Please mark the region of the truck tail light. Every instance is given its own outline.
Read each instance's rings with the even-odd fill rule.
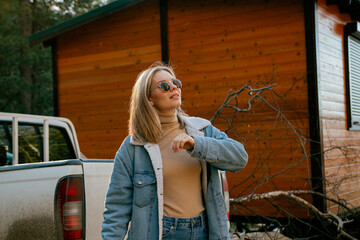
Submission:
[[[60,180],[57,187],[55,199],[56,199],[55,208],[55,212],[57,228],[59,232],[61,239],[67,240],[84,239],[84,197],[83,178],[80,176],[69,176]]]

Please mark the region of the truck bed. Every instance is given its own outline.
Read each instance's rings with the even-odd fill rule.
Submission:
[[[0,239],[57,239],[56,221],[55,212],[55,196],[59,181],[66,176],[81,176],[83,180],[85,209],[83,218],[85,228],[84,231],[86,239],[100,239],[102,217],[106,192],[113,165],[113,160],[84,160],[77,159],[73,160],[65,160],[50,162],[24,164],[0,167],[0,194],[1,198],[0,205]]]

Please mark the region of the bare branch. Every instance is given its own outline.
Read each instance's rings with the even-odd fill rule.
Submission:
[[[325,221],[337,226],[339,236],[350,239],[355,239],[343,230],[343,225],[350,223],[331,213],[323,213],[312,204],[299,195],[307,195],[318,196],[336,204],[339,212],[344,211],[355,214],[344,200],[332,198],[318,192],[306,190],[295,190],[289,191],[277,188],[273,181],[275,177],[292,174],[294,170],[306,160],[307,178],[303,179],[311,184],[311,179],[315,177],[311,175],[310,158],[319,155],[330,154],[338,149],[347,160],[356,164],[359,156],[360,147],[356,150],[351,146],[338,146],[334,144],[318,153],[309,153],[308,144],[313,141],[304,135],[308,125],[302,122],[303,116],[298,113],[296,108],[292,108],[288,101],[273,89],[277,84],[265,84],[259,81],[250,86],[245,85],[237,91],[230,90],[224,101],[210,121],[225,120],[227,126],[225,132],[234,136],[244,143],[247,149],[253,148],[257,151],[252,151],[253,168],[250,174],[231,186],[231,191],[241,188],[241,192],[237,191],[238,197],[231,199],[232,206],[236,209],[237,204],[256,215],[266,219],[254,210],[248,207],[245,203],[258,200],[266,200],[275,207],[278,211],[292,218],[296,218],[283,207],[270,200],[285,197],[297,204],[315,213],[314,217],[319,217],[320,222]],[[340,187],[342,182],[353,176],[349,175],[336,181],[326,179],[322,179],[323,183],[327,185],[327,190],[335,196]],[[278,157],[279,153],[284,155],[289,154],[291,162],[282,162],[282,167],[272,168],[272,161]],[[285,111],[281,109],[285,103],[287,108],[292,110],[293,116],[297,115],[300,117],[288,119]],[[271,146],[271,134],[276,134],[277,139],[282,138],[283,143]],[[246,100],[239,96],[245,93],[252,96],[245,101],[245,106],[238,106]],[[275,189],[275,191],[261,193],[267,184],[272,184],[270,189]],[[251,119],[255,119],[258,129],[249,128],[254,124]],[[262,125],[258,119],[259,116],[263,118],[267,125]],[[300,219],[295,219],[303,224],[309,225]],[[311,226],[311,228],[321,232],[321,229]],[[321,233],[329,237],[329,231]],[[261,83],[265,86],[254,87]],[[321,228],[326,228],[327,224],[323,224]],[[290,89],[295,89],[295,84]],[[240,128],[236,126],[240,123]],[[297,83],[294,79],[293,84]]]
[[[323,213],[320,211],[312,204],[302,198],[295,195],[296,194],[304,194],[315,193],[312,191],[273,191],[275,192],[271,192],[259,194],[254,194],[250,196],[240,197],[242,198],[232,199],[233,204],[234,203],[242,203],[248,201],[269,199],[282,197],[286,197],[296,201],[298,203],[302,206],[312,210],[315,214],[326,220],[330,223],[335,223],[331,220],[333,219],[337,221],[337,228],[340,235],[349,239],[355,240],[356,238],[353,237],[347,233],[342,229],[343,227],[343,221],[337,216],[329,212],[327,213]],[[327,197],[327,199],[331,200],[340,204],[342,204],[334,199]]]

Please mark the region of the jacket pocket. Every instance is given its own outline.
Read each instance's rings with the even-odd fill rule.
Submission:
[[[141,208],[149,205],[154,202],[155,199],[156,181],[154,174],[148,173],[143,173],[139,174],[135,173],[133,178],[134,190],[133,201],[135,205]]]

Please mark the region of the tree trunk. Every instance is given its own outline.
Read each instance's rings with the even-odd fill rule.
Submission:
[[[21,100],[23,108],[24,113],[31,113],[32,99],[32,83],[33,85],[32,76],[32,69],[31,65],[29,61],[29,45],[27,41],[25,41],[22,47],[21,52],[23,63],[20,68],[20,72],[21,76],[24,81],[24,87],[20,93]],[[31,5],[28,0],[19,0],[22,10],[22,15],[20,16],[20,20],[22,33],[25,40],[32,32],[32,18]]]

